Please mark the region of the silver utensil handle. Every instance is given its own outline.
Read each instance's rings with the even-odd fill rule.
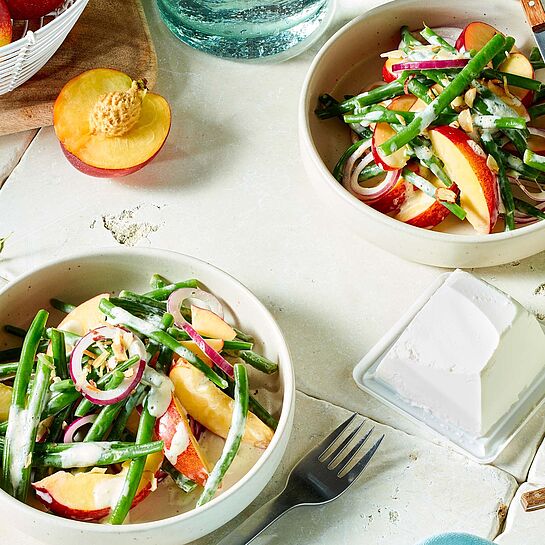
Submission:
[[[291,509],[297,506],[284,494],[280,494],[265,504],[227,536],[217,543],[217,545],[245,545],[249,543],[260,534],[274,522]]]

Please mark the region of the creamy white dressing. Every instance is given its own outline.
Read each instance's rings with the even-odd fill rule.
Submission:
[[[165,456],[172,465],[176,465],[179,455],[183,453],[188,448],[190,441],[189,436],[187,432],[186,427],[184,421],[177,424],[169,449],[168,447],[164,451]]]
[[[171,401],[174,388],[172,381],[166,376],[158,372],[154,369],[148,366],[146,366],[142,380],[150,386],[150,391],[148,397],[148,402],[147,407],[150,414],[157,418],[161,417],[166,411]]]
[[[83,467],[87,467],[96,465],[104,451],[104,446],[96,443],[78,443],[59,454],[63,468]]]
[[[119,307],[115,307],[111,310],[108,322],[118,325],[125,324],[147,336],[150,336],[156,329],[153,325],[143,320],[132,315],[125,310]]]
[[[15,490],[20,484],[23,470],[27,463],[27,448],[24,447],[27,442],[26,434],[16,431],[27,429],[30,424],[30,420],[28,410],[11,407],[10,411],[8,427],[6,434],[10,439],[10,449],[11,453],[10,460],[10,473],[11,485]]]
[[[100,509],[113,506],[117,503],[117,501],[121,495],[125,481],[123,476],[116,475],[111,478],[105,478],[98,481],[93,488],[93,497],[96,509]]]

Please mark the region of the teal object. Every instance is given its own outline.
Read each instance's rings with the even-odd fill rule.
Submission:
[[[261,59],[271,57],[284,60],[297,54],[313,42],[312,38],[320,35],[319,29],[331,14],[334,0],[157,0],[158,11],[166,25],[177,38],[195,48],[217,56],[235,59]]]
[[[460,533],[450,533],[431,537],[418,545],[494,545],[492,542],[473,535]]]

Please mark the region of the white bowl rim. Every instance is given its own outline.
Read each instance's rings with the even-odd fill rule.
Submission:
[[[132,254],[136,257],[140,254],[154,254],[159,258],[163,256],[178,256],[189,262],[193,262],[210,268],[238,286],[270,320],[274,331],[281,341],[279,348],[280,358],[286,362],[282,371],[284,382],[283,387],[284,391],[281,414],[278,425],[271,442],[262,455],[246,475],[224,493],[202,506],[181,514],[155,521],[114,526],[106,524],[78,521],[61,517],[35,508],[12,497],[0,489],[0,500],[4,499],[18,509],[26,511],[40,522],[57,524],[68,527],[73,530],[82,531],[92,530],[97,533],[121,533],[126,534],[163,527],[184,522],[213,508],[245,485],[261,469],[277,446],[283,433],[287,431],[290,415],[295,403],[295,375],[290,352],[283,334],[275,319],[261,301],[244,285],[233,276],[219,268],[201,259],[171,250],[159,248],[133,248],[121,249],[114,247],[104,247],[72,254],[48,261],[19,276],[0,289],[0,296],[9,291],[14,284],[24,282],[44,269],[81,259],[110,255]]]
[[[304,81],[299,100],[299,111],[298,115],[299,133],[308,149],[302,149],[301,153],[308,154],[330,188],[345,201],[352,206],[388,227],[395,229],[409,235],[419,235],[432,241],[453,244],[465,243],[474,244],[493,244],[504,240],[518,238],[539,230],[545,230],[545,219],[530,225],[519,227],[515,230],[483,235],[465,235],[435,231],[410,225],[395,219],[372,208],[349,193],[334,177],[323,161],[315,145],[310,131],[309,116],[307,116],[308,104],[310,100],[309,91],[310,84],[320,63],[326,52],[334,46],[337,39],[371,15],[383,11],[395,11],[400,5],[414,3],[415,0],[395,0],[372,8],[344,25],[330,37],[320,49],[310,66]]]

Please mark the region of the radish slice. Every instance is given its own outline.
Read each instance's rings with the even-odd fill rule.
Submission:
[[[234,376],[233,366],[222,356],[210,346],[205,341],[201,335],[188,323],[181,313],[180,309],[184,301],[190,299],[196,300],[196,297],[188,297],[187,292],[200,292],[206,295],[206,291],[183,288],[173,292],[169,297],[167,303],[167,310],[174,318],[175,324],[184,329],[191,338],[197,345],[201,351],[205,353],[215,365],[221,369],[231,377]],[[198,304],[193,303],[193,305],[203,307]],[[220,317],[223,318],[223,309]],[[198,298],[203,298],[200,294]],[[213,312],[215,310],[209,309]]]
[[[83,370],[82,359],[85,351],[97,341],[102,340],[115,339],[120,333],[125,334],[126,330],[121,328],[104,326],[91,331],[79,340],[75,346],[70,359],[70,375],[77,389],[90,401],[98,405],[108,405],[116,403],[126,398],[134,389],[141,379],[146,365],[146,350],[141,340],[135,336],[128,350],[129,356],[132,357],[136,355],[140,356],[140,360],[133,365],[128,371],[133,370],[132,375],[125,378],[117,388],[110,390],[101,390],[90,384],[87,378],[87,371]]]
[[[406,61],[391,65],[391,72],[397,73],[408,70],[440,70],[462,68],[469,63],[469,59],[435,59],[437,60]]]
[[[63,443],[71,443],[76,442],[75,437],[76,433],[83,427],[87,425],[91,424],[97,419],[98,415],[96,414],[91,414],[80,418],[75,419],[73,422],[68,425],[65,431],[63,438]]]

